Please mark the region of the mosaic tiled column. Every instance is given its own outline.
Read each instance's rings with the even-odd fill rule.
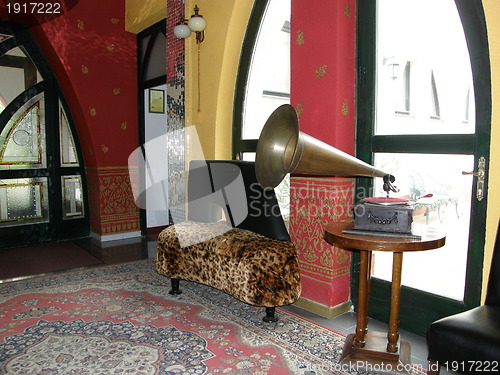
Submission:
[[[184,137],[185,115],[185,53],[184,40],[176,38],[173,34],[173,29],[185,12],[185,3],[181,0],[167,0],[167,30],[166,34],[167,46],[167,140],[169,179],[168,184],[169,206],[170,212],[173,222],[183,221],[186,215],[184,205],[186,199],[185,194],[185,141]]]

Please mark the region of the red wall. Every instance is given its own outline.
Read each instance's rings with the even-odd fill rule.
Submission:
[[[136,35],[125,31],[125,2],[121,0],[89,1],[68,0],[63,15],[51,18],[24,18],[19,20],[29,24],[31,31],[54,71],[68,103],[74,119],[83,153],[87,176],[92,231],[99,235],[114,234],[139,230],[139,216],[137,207],[134,203],[128,176],[128,155],[138,147],[138,112],[136,46]]]
[[[315,7],[311,9],[311,2],[300,0],[292,0],[291,31],[291,103],[298,111],[301,131],[351,154],[354,152],[355,34],[355,1],[343,0],[322,0],[315,3]],[[291,232],[292,240],[299,246],[303,290],[302,297],[329,307],[339,306],[349,300],[350,270],[350,254],[344,250],[328,245],[323,239],[324,226],[329,222],[350,220],[354,185],[353,179],[333,177],[329,178],[291,177]]]

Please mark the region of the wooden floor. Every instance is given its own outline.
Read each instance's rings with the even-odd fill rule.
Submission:
[[[60,272],[108,264],[114,264],[149,258],[154,254],[154,248],[156,241],[148,238],[114,241],[102,243],[90,238],[86,238],[71,241],[48,243],[26,246],[0,249],[0,282],[13,281],[56,272]]]

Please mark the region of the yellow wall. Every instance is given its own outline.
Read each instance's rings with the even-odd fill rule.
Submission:
[[[160,21],[166,17],[166,0],[126,0],[126,4],[125,27],[126,31],[133,33],[137,33]]]
[[[205,158],[210,159],[232,159],[232,115],[235,84],[242,42],[252,7],[254,1],[230,0],[188,0],[186,4],[186,19],[192,15],[195,3],[200,9],[199,13],[206,19],[205,41],[197,46],[193,35],[186,40],[186,125],[196,125],[197,131],[200,138]],[[198,46],[200,49],[200,87],[198,99]]]
[[[496,231],[500,215],[500,149],[494,146],[500,142],[500,38],[500,2],[497,0],[483,0],[483,5],[486,17],[490,54],[492,89],[492,106],[491,145],[489,171],[489,181],[486,236],[485,255],[485,262],[483,282],[483,298],[486,287],[487,279],[489,272]]]

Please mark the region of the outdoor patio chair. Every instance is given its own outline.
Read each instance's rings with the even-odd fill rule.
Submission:
[[[193,281],[214,287],[250,305],[266,307],[265,321],[276,321],[275,307],[290,304],[300,297],[301,288],[297,249],[291,241],[280,211],[274,190],[263,190],[256,180],[254,163],[245,161],[203,161],[190,162],[188,181],[188,220],[169,226],[160,233],[156,249],[155,266],[158,273],[171,278],[172,289],[170,294],[180,294],[179,279]]]
[[[442,221],[441,215],[444,206],[448,206],[450,203],[454,205],[457,218],[460,218],[458,206],[459,198],[451,193],[451,185],[439,183],[433,180],[430,176],[426,174],[423,176],[419,173],[414,171],[409,176],[410,199],[415,201],[414,207],[416,212],[420,208],[424,209],[424,215],[426,219],[426,224],[429,225],[430,215],[431,211],[436,210],[438,214],[439,221]],[[432,195],[429,197],[423,197],[428,194]]]

